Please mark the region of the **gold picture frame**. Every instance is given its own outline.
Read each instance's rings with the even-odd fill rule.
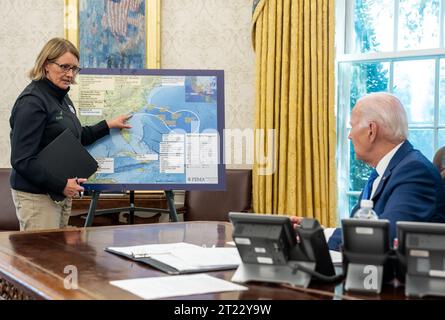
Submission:
[[[161,6],[161,0],[143,0],[145,3],[145,60],[145,68],[153,69],[160,68],[160,28]],[[80,13],[79,4],[80,0],[65,0],[64,11],[64,34],[65,38],[71,41],[81,52],[80,43],[80,28],[79,30]]]

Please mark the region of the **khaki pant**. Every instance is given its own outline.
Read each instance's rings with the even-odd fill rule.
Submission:
[[[56,202],[51,199],[49,195],[45,194],[35,194],[11,189],[13,200],[16,208],[16,212],[20,225],[20,230],[23,231],[66,228],[71,212],[72,198],[65,198],[65,200],[60,202]]]

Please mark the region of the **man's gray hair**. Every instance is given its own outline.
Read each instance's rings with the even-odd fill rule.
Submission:
[[[382,130],[385,137],[392,142],[399,143],[407,139],[408,133],[408,124],[406,112],[402,104],[398,98],[391,94],[384,92],[377,93],[371,93],[361,98],[357,101],[357,105],[360,105],[360,126],[367,126],[372,121],[376,122]]]

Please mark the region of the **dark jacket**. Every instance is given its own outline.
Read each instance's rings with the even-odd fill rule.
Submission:
[[[36,163],[36,155],[68,127],[84,146],[90,144],[110,133],[106,121],[102,121],[93,126],[82,127],[76,115],[72,102],[67,94],[70,89],[64,90],[56,86],[47,79],[32,81],[17,98],[12,110],[10,120],[11,161],[12,169],[10,180],[11,187],[16,190],[39,194],[53,193],[62,194],[67,181],[59,177],[53,175]]]
[[[437,169],[432,163],[417,150],[415,150],[409,141],[405,141],[395,154],[387,167],[372,199],[374,203],[374,210],[381,219],[386,219],[390,221],[390,227],[391,239],[396,238],[396,221],[403,221],[428,222],[445,222],[445,186]],[[338,250],[342,240],[342,236],[341,229],[336,229],[329,240],[328,245],[331,250]],[[351,212],[351,218],[359,208],[359,205],[356,205]],[[359,204],[362,197],[361,194],[358,202]]]

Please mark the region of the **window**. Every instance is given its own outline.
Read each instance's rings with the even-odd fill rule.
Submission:
[[[409,141],[431,161],[436,150],[445,143],[445,0],[346,0],[337,2],[337,30],[336,35],[337,55],[338,139],[339,219],[348,217],[368,177],[370,168],[365,164],[355,159],[352,143],[348,140],[350,112],[359,97],[372,92],[387,91],[397,95],[406,108],[409,122]]]

